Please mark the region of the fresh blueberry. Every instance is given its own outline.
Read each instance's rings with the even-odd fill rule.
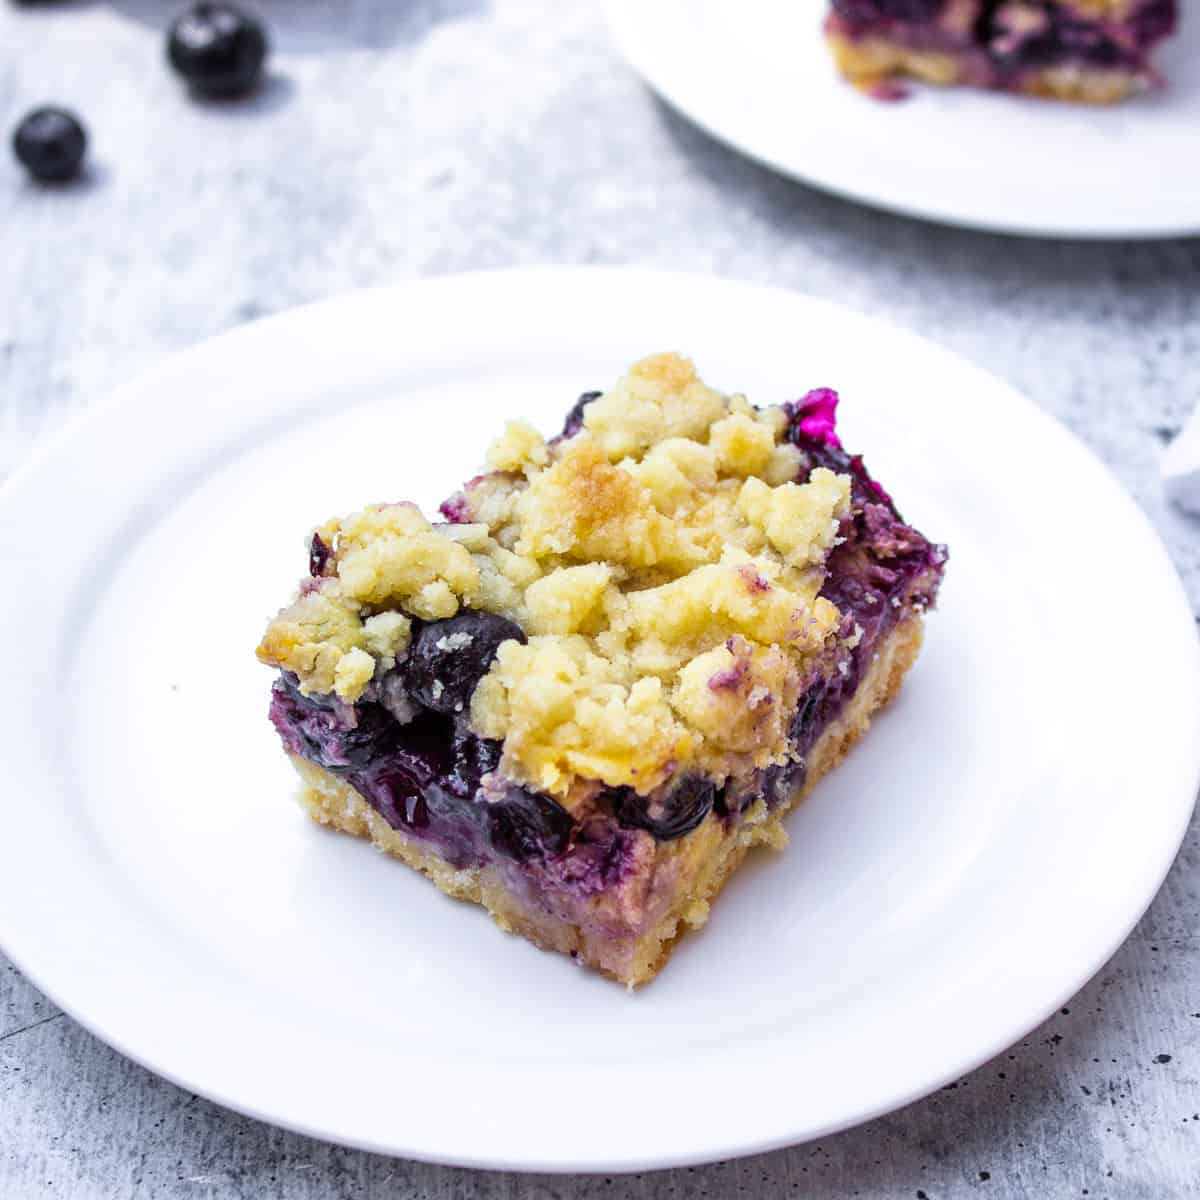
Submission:
[[[614,810],[620,825],[645,829],[661,842],[681,837],[696,828],[705,818],[713,807],[717,797],[717,789],[713,783],[695,776],[687,776],[672,788],[662,789],[650,797],[641,796],[632,789],[623,788],[614,793]]]
[[[48,182],[61,182],[74,177],[78,172],[84,157],[87,143],[87,135],[81,123],[72,113],[58,107],[46,106],[32,110],[19,124],[14,134],[13,145],[17,158],[37,180]]]
[[[424,707],[447,714],[464,712],[469,706],[472,693],[493,662],[501,643],[512,638],[523,643],[527,640],[520,627],[511,621],[493,614],[468,610],[448,619],[423,625],[415,637],[404,669],[410,694]]]
[[[489,836],[493,847],[500,853],[519,862],[559,855],[567,848],[574,823],[570,814],[548,795],[512,786],[503,799],[490,802],[487,808]]]
[[[267,53],[268,45],[263,25],[257,18],[230,3],[197,3],[177,18],[169,30],[167,52],[171,65],[196,93],[208,96],[231,96],[248,92],[258,83]]]

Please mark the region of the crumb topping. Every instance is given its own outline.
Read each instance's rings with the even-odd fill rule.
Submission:
[[[586,406],[578,433],[547,443],[528,423],[512,422],[488,453],[489,472],[475,479],[444,508],[456,521],[434,526],[411,504],[378,505],[321,527],[316,535],[329,550],[320,571],[269,626],[257,653],[263,661],[294,673],[304,693],[332,693],[351,703],[404,659],[412,634],[411,617],[432,622],[469,607],[507,617],[527,631],[528,643],[506,640],[472,696],[469,719],[476,734],[503,741],[502,773],[575,807],[600,783],[646,794],[686,771],[718,779],[787,758],[787,722],[818,655],[841,637],[839,611],[820,595],[826,559],[850,506],[850,478],[820,468],[799,484],[800,452],[783,440],[788,421],[781,408],[754,409],[743,396],[725,396],[702,383],[688,359],[665,353],[638,362],[612,389]]]
[[[1084,16],[1097,19],[1124,20],[1131,16],[1144,0],[1059,0],[1064,8]],[[1019,0],[1010,0],[1006,7],[1015,8],[1028,7]]]
[[[516,472],[528,469],[532,471],[545,466],[548,460],[548,452],[542,435],[526,420],[510,422],[502,435],[493,442],[487,453],[487,465],[497,472]]]

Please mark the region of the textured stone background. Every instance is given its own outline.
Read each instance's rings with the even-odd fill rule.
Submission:
[[[0,154],[0,474],[64,419],[162,356],[244,320],[345,289],[460,269],[548,263],[632,263],[728,274],[826,295],[920,331],[1002,374],[1074,428],[1116,472],[1161,530],[1200,613],[1200,525],[1165,507],[1155,474],[1162,447],[1200,395],[1200,242],[1094,245],[1007,239],[936,228],[854,207],[771,175],[710,141],[657,102],[615,58],[592,0],[258,0],[276,35],[275,73],[264,93],[245,105],[199,106],[187,100],[163,67],[160,32],[178,0],[0,2],[0,121],[7,130],[27,106],[50,98],[77,107],[91,127],[94,149],[90,179],[73,189],[37,190]],[[1010,1052],[927,1100],[842,1136],[746,1161],[641,1177],[552,1179],[440,1169],[334,1148],[235,1116],[153,1077],[85,1034],[0,959],[0,1197],[484,1197],[720,1196],[782,1194],[847,1197],[1182,1197],[1200,1195],[1200,840],[1194,828],[1162,894],[1116,959],[1061,1014]],[[1117,562],[1097,565],[1097,586],[1121,582]]]

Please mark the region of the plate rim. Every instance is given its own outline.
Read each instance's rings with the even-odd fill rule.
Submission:
[[[605,20],[613,45],[638,78],[679,116],[725,147],[778,175],[838,198],[877,211],[954,229],[1018,238],[1065,240],[1089,243],[1130,242],[1147,243],[1200,237],[1200,216],[1190,223],[1130,226],[1118,224],[1081,228],[1065,223],[1024,221],[970,216],[951,208],[935,208],[888,197],[831,177],[819,168],[803,169],[768,147],[745,139],[710,112],[696,108],[674,83],[658,57],[643,43],[634,13],[642,0],[603,0]]]
[[[641,278],[660,288],[702,287],[756,292],[887,329],[963,371],[986,377],[1030,418],[1052,426],[1104,473],[1130,518],[1139,524],[1165,569],[1178,607],[1192,623],[1190,603],[1169,555],[1148,517],[1093,451],[1072,431],[1006,381],[920,333],[832,301],[783,288],[709,275],[613,267],[568,267],[476,271],[348,292],[286,310],[222,333],[169,356],[84,410],[48,439],[0,485],[0,513],[28,478],[52,464],[61,447],[87,435],[92,425],[184,367],[194,355],[206,357],[234,342],[261,338],[264,326],[283,327],[300,312],[316,318],[349,302],[375,304],[432,287],[469,289],[482,279],[559,286],[573,278],[581,287],[600,276],[626,281]],[[872,1119],[922,1097],[984,1063],[1040,1024],[1091,979],[1122,945],[1154,899],[1172,865],[1187,830],[1200,780],[1200,721],[1194,735],[1197,752],[1191,771],[1191,803],[1181,805],[1175,827],[1166,840],[1171,846],[1144,897],[1119,930],[1103,940],[1111,944],[1083,976],[1054,996],[1033,1020],[1021,1019],[966,1059],[894,1096],[817,1127],[752,1143],[722,1144],[703,1151],[635,1158],[612,1156],[570,1161],[457,1153],[452,1158],[414,1146],[354,1137],[276,1115],[209,1085],[200,1086],[89,1017],[84,1004],[77,1008],[55,984],[44,985],[39,969],[26,966],[27,955],[4,944],[5,951],[20,970],[64,1011],[95,1036],[155,1074],[234,1111],[315,1138],[370,1151],[468,1167],[562,1173],[587,1171],[630,1172],[696,1164],[759,1153],[828,1135]],[[1197,640],[1194,664],[1200,685],[1200,644]]]

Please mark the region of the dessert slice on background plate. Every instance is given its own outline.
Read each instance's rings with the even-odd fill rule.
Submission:
[[[257,654],[281,673],[272,690],[270,716],[305,785],[304,804],[317,821],[359,836],[424,872],[445,892],[486,906],[500,925],[634,986],[655,976],[682,930],[704,924],[712,900],[752,845],[783,846],[782,816],[865,733],[873,713],[892,698],[920,649],[923,615],[935,600],[946,552],[904,523],[888,495],[841,445],[835,431],[836,393],[820,388],[794,404],[756,409],[743,397],[710,390],[685,358],[667,353],[640,361],[608,393],[584,393],[550,443],[524,422],[511,423],[489,451],[488,469],[442,505],[443,522],[431,523],[411,504],[380,504],[318,528],[311,536],[309,571],[295,600],[270,623]]]
[[[1178,0],[834,0],[825,28],[839,68],[850,80],[869,89],[885,88],[895,76],[906,76],[941,85],[964,84],[1088,103],[1114,103],[1161,81],[1151,62],[1152,51],[1178,27]]]

